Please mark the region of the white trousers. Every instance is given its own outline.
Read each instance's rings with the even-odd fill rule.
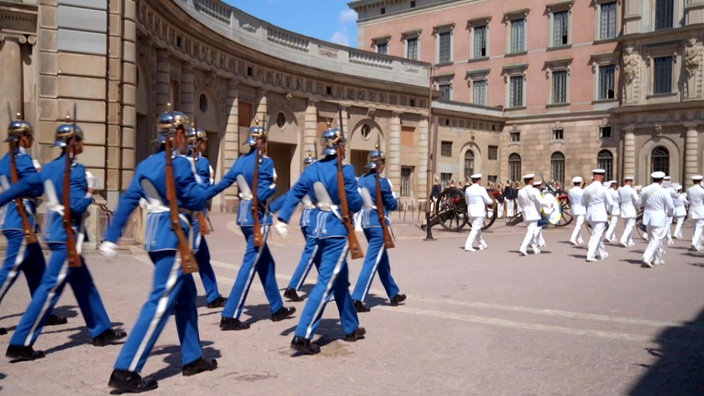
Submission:
[[[474,247],[475,241],[480,247],[484,242],[482,236],[482,228],[484,224],[485,217],[470,217],[471,225],[471,230],[467,239],[465,243],[465,249],[468,250]]]
[[[677,216],[676,219],[676,223],[675,230],[673,234],[674,238],[682,239],[682,229],[685,216]]]
[[[608,224],[609,224],[604,237],[609,240],[614,240],[616,239],[615,230],[618,223],[619,217],[618,215],[611,215],[611,217]]]
[[[704,219],[693,219],[693,225],[694,231],[691,244],[699,250],[701,250],[702,246],[702,237],[704,230]]]
[[[594,259],[597,252],[602,259],[608,255],[604,247],[603,241],[604,233],[606,229],[607,222],[597,222],[589,221],[592,228],[592,232],[591,236],[589,240],[587,254],[587,259]]]
[[[656,227],[648,225],[646,229],[648,236],[648,245],[643,254],[643,261],[652,263],[661,260],[664,252],[662,241],[666,237],[669,226]]]
[[[584,223],[585,217],[585,215],[578,215],[574,216],[575,225],[570,238],[570,242],[577,243],[582,243],[579,241],[583,241],[581,234],[581,231]]]
[[[526,224],[526,233],[522,242],[519,249],[521,251],[526,251],[529,244],[535,247],[536,245],[536,239],[537,235],[540,230],[538,226],[538,219],[533,221],[524,221]]]
[[[622,235],[620,239],[620,243],[624,245],[632,246],[634,243],[632,236],[633,231],[636,223],[636,218],[624,218],[625,223],[625,227]]]

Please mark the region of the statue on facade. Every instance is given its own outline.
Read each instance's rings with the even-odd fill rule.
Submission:
[[[690,38],[684,50],[684,60],[685,66],[688,76],[693,76],[697,71],[701,63],[701,54],[703,50],[702,44],[698,42],[696,38]]]
[[[638,76],[640,67],[641,59],[640,55],[636,52],[635,52],[633,47],[627,47],[623,56],[624,68],[624,73],[626,84],[631,84]]]

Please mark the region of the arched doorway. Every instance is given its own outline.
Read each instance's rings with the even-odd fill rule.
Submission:
[[[659,146],[654,148],[651,152],[651,172],[661,171],[665,173],[666,175],[670,175],[669,168],[669,163],[670,157],[669,150],[663,146]]]
[[[520,155],[516,153],[510,154],[508,160],[509,172],[509,179],[512,181],[522,181],[521,168],[521,159]]]

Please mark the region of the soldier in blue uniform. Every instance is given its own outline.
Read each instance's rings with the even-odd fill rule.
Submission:
[[[52,254],[40,285],[35,292],[31,302],[19,323],[8,345],[6,356],[16,360],[32,360],[44,357],[44,352],[32,348],[45,323],[45,318],[59,300],[67,281],[70,284],[95,346],[105,346],[125,337],[126,332],[118,328],[111,328],[111,322],[83,257],[79,255],[80,267],[69,267],[67,240],[68,235],[64,226],[63,212],[67,204],[70,209],[74,239],[82,228],[83,214],[93,202],[92,195],[94,191],[86,177],[86,167],[75,161],[75,157],[71,158],[70,181],[70,202],[63,202],[64,181],[67,155],[79,155],[83,150],[83,132],[77,125],[69,121],[65,124],[60,125],[56,131],[55,145],[62,148],[62,153],[58,158],[43,166],[41,176],[47,191],[49,202],[44,225],[44,239],[48,244]],[[0,204],[4,204],[10,199],[22,195],[21,183],[16,183],[17,189],[11,189],[0,195]]]
[[[249,129],[249,135],[245,144],[250,145],[250,151],[238,158],[227,174],[227,179],[236,179],[240,192],[240,202],[238,210],[237,222],[245,238],[247,245],[243,261],[223,311],[220,326],[221,330],[241,330],[249,328],[249,324],[239,320],[241,316],[248,293],[255,274],[257,273],[263,285],[265,293],[270,305],[271,319],[275,321],[280,321],[292,315],[295,311],[295,307],[284,307],[275,276],[275,263],[266,242],[271,222],[271,216],[267,211],[267,201],[275,194],[275,173],[273,160],[265,155],[261,156],[261,163],[257,165],[257,150],[263,150],[267,138],[264,129],[258,125]],[[259,220],[262,227],[263,243],[262,247],[256,247],[254,243],[254,219],[252,211],[252,203],[253,193],[257,196],[259,206],[258,210]],[[251,191],[254,179],[254,172],[255,164],[258,168],[257,191]]]
[[[196,289],[192,275],[184,273],[176,256],[178,248],[178,239],[170,224],[170,215],[166,190],[166,156],[163,143],[160,150],[140,163],[128,188],[121,196],[116,213],[104,236],[104,241],[98,250],[107,257],[115,256],[116,244],[131,213],[138,205],[141,198],[149,200],[149,205],[145,230],[145,248],[155,266],[153,288],[134,326],[115,363],[108,385],[121,391],[140,392],[151,390],[159,386],[154,378],[143,378],[139,375],[159,335],[165,326],[169,315],[174,314],[182,352],[182,374],[188,376],[216,369],[217,363],[215,359],[204,360],[197,324]],[[189,161],[183,154],[187,152],[190,123],[184,113],[174,111],[161,114],[158,121],[159,137],[162,143],[168,138],[174,141],[174,151],[172,158],[174,181],[182,227],[187,236],[191,232],[197,233],[190,218],[192,211],[203,210],[207,201],[230,185],[233,181],[225,180],[211,186],[197,183]],[[197,234],[192,238],[197,241]]]
[[[316,206],[311,215],[311,236],[316,239],[319,259],[319,273],[317,282],[309,295],[291,344],[292,349],[305,354],[315,354],[320,352],[320,346],[312,341],[315,335],[327,303],[333,294],[339,311],[341,324],[345,335],[344,340],[352,342],[364,337],[366,330],[360,326],[349,290],[349,275],[346,258],[349,250],[346,228],[341,219],[337,169],[338,165],[337,151],[341,150],[340,154],[344,155],[345,141],[339,129],[329,129],[323,132],[324,158],[308,166],[290,192],[279,214],[276,230],[282,235],[286,234],[287,223],[300,200],[307,195]],[[343,170],[344,184],[350,213],[358,211],[362,206],[362,198],[358,191],[353,166],[344,164]]]
[[[224,307],[226,299],[221,296],[218,288],[216,276],[210,261],[211,258],[209,248],[204,235],[201,233],[200,242],[195,257],[199,267],[199,272],[206,294],[206,299],[207,307],[212,309]],[[202,129],[196,129],[191,136],[192,142],[192,147],[189,158],[192,162],[196,179],[199,183],[210,185],[214,184],[213,175],[213,170],[207,157],[202,155],[207,149],[207,133]],[[199,222],[207,220],[207,207],[204,207],[202,214],[196,217],[197,223],[196,228],[208,227],[208,223],[202,224]]]
[[[24,225],[16,205],[16,201],[12,200],[0,209],[0,228],[7,239],[6,255],[3,265],[0,269],[0,302],[17,279],[21,270],[24,274],[32,297],[40,283],[42,275],[46,267],[45,260],[39,243],[26,244]],[[6,141],[10,143],[14,151],[6,153],[0,160],[0,177],[4,178],[8,185],[12,183],[11,156],[14,156],[18,180],[24,180],[28,187],[28,193],[22,200],[29,225],[32,232],[36,230],[35,209],[35,199],[41,196],[44,190],[41,177],[34,165],[33,160],[28,152],[34,140],[33,135],[33,128],[31,124],[21,119],[22,115],[18,114],[18,119],[11,122],[8,128],[8,137]],[[66,324],[67,320],[52,313],[46,318],[45,325]],[[6,334],[6,330],[0,327],[0,334]]]
[[[302,207],[302,211],[299,223],[305,242],[304,248],[299,261],[290,280],[288,285],[283,294],[289,300],[298,302],[303,300],[304,298],[298,295],[297,291],[301,288],[313,265],[317,267],[319,263],[315,260],[317,248],[317,242],[311,235],[310,225],[311,221],[311,214],[315,208],[309,196],[304,195],[301,201]],[[271,203],[270,209],[272,213],[278,212],[285,201],[287,197],[288,193]],[[311,152],[303,162],[306,167],[316,161]]]
[[[366,312],[370,310],[364,303],[372,283],[374,276],[377,272],[392,306],[396,306],[407,298],[401,292],[391,274],[387,250],[384,245],[384,234],[377,210],[376,205],[379,201],[383,202],[384,220],[389,228],[388,211],[396,210],[399,205],[388,179],[380,176],[381,200],[377,199],[376,180],[378,170],[379,174],[384,170],[385,158],[383,151],[377,149],[370,152],[367,167],[371,170],[357,180],[365,202],[362,209],[361,224],[368,243],[368,248],[363,265],[352,294],[356,312]]]

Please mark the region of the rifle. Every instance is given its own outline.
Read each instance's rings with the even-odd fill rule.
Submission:
[[[70,196],[71,174],[74,156],[74,150],[76,131],[76,105],[74,102],[73,117],[72,134],[66,138],[65,147],[65,163],[62,200],[64,205],[63,224],[67,239],[67,258],[69,267],[81,267],[82,263],[80,257],[77,252],[76,241],[71,222],[71,200]]]
[[[342,217],[342,221],[346,228],[348,233],[348,240],[350,252],[352,259],[364,258],[364,254],[357,238],[351,216],[350,215],[345,186],[343,171],[343,158],[342,147],[338,147],[337,152],[337,180],[340,205]],[[340,130],[340,141],[344,140],[344,136],[342,118],[342,113],[340,108],[339,112]]]
[[[264,239],[262,234],[261,223],[259,215],[258,185],[259,174],[259,170],[263,157],[262,148],[258,137],[256,145],[256,155],[253,173],[252,192],[251,209],[254,223],[253,230],[254,247],[262,247],[264,244]]]
[[[202,210],[197,212],[197,217],[199,224],[199,231],[201,235],[208,235],[210,232],[210,228],[207,221],[204,210]],[[195,143],[191,150],[191,154],[193,161],[195,174],[198,174],[198,167],[197,163],[199,159],[200,150],[198,147],[198,137],[196,131]]]
[[[22,198],[16,198],[15,203],[22,222],[26,245],[38,243],[34,230],[29,221]],[[19,178],[17,170],[15,157],[16,143],[11,136],[8,140],[9,144],[10,167],[11,173],[11,180],[13,184],[18,182]],[[21,116],[18,112],[17,116],[18,120]],[[12,113],[10,109],[10,116]]]
[[[381,168],[380,164],[381,158],[379,158],[376,165],[375,169],[376,173],[376,206],[377,212],[379,219],[383,232],[384,242],[384,246],[387,250],[395,247],[394,241],[387,224],[384,212],[384,203],[382,194],[381,183]],[[377,151],[379,154],[379,136],[377,135],[378,139],[377,146]]]
[[[166,186],[166,193],[170,211],[170,224],[178,239],[178,248],[181,259],[181,266],[184,273],[189,274],[194,272],[198,272],[199,269],[182,228],[178,212],[178,208],[173,165],[172,160],[171,138],[170,134],[165,137],[165,146],[166,164],[165,168]]]

